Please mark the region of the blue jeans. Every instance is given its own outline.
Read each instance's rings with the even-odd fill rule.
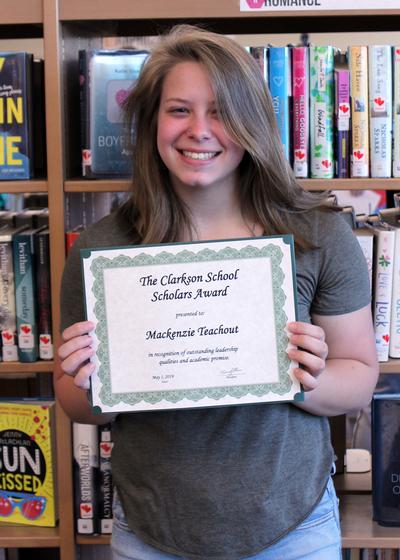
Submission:
[[[248,557],[242,560],[341,560],[341,540],[339,518],[338,502],[332,480],[330,477],[326,489],[320,502],[306,520],[279,541],[256,555]],[[117,495],[114,501],[114,517],[112,539],[111,544],[113,560],[182,560],[182,557],[163,552],[145,543],[129,530]]]

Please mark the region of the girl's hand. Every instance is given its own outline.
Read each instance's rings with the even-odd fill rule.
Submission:
[[[296,348],[289,348],[287,352],[290,359],[298,362],[300,367],[294,369],[294,375],[303,386],[305,391],[309,391],[315,389],[318,385],[318,378],[325,369],[326,361],[328,354],[328,347],[325,341],[325,332],[321,327],[311,324],[297,321],[288,323],[287,325],[289,340]]]
[[[60,365],[63,372],[68,375],[73,376],[75,385],[83,389],[89,389],[90,385],[89,381],[90,377],[94,370],[94,365],[88,360],[95,354],[92,345],[93,340],[89,333],[94,329],[93,323],[89,321],[82,321],[74,324],[64,330],[62,336],[64,343],[58,348],[58,355],[61,361]]]

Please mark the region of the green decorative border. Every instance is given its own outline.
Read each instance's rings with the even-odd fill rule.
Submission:
[[[284,254],[279,246],[270,243],[261,248],[249,245],[240,249],[226,247],[220,250],[203,249],[196,253],[185,249],[175,254],[165,251],[153,256],[143,252],[133,257],[121,254],[113,258],[107,258],[103,256],[94,257],[90,268],[94,278],[92,290],[96,300],[94,313],[98,321],[96,331],[99,343],[97,353],[99,364],[98,376],[102,384],[99,394],[102,404],[112,407],[121,402],[130,405],[135,405],[142,401],[154,405],[163,400],[176,404],[184,398],[196,402],[206,397],[216,401],[228,396],[238,399],[247,395],[262,397],[271,392],[283,396],[289,392],[293,383],[288,373],[290,364],[286,351],[288,341],[284,329],[287,322],[287,317],[283,310],[286,296],[282,287],[284,275],[281,265]],[[278,360],[279,382],[265,384],[254,384],[174,390],[116,393],[111,393],[111,383],[104,284],[103,270],[113,268],[142,267],[158,265],[250,259],[260,258],[269,258],[271,262],[274,309]],[[86,259],[94,253],[86,249],[81,256]],[[287,243],[286,235],[282,240]],[[94,408],[100,412],[99,407]],[[299,398],[298,393],[294,398]]]

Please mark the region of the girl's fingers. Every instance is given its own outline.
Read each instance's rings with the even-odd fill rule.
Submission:
[[[327,343],[323,340],[319,339],[306,335],[290,335],[289,339],[292,344],[303,350],[323,359],[327,358],[328,352],[328,347]]]
[[[295,376],[302,385],[305,391],[309,391],[314,389],[318,386],[318,381],[315,377],[305,370],[300,368],[295,368],[293,372]]]
[[[81,368],[82,364],[83,364],[94,355],[95,351],[92,347],[86,347],[76,351],[71,354],[61,362],[61,367],[64,372],[70,375],[74,375],[77,370]]]
[[[287,351],[289,357],[293,360],[304,366],[306,370],[315,375],[319,375],[325,367],[325,359],[310,353],[301,349],[292,348]]]
[[[88,363],[80,368],[78,372],[74,378],[74,384],[78,387],[82,389],[88,390],[90,387],[90,377],[93,372],[95,368],[94,363]]]
[[[74,324],[68,327],[63,331],[62,336],[64,342],[70,341],[72,338],[79,337],[88,333],[92,331],[95,325],[90,321],[82,321]]]
[[[58,350],[58,354],[61,360],[65,360],[68,356],[81,349],[87,347],[91,345],[93,341],[92,337],[89,335],[81,335],[83,336],[78,336],[71,339],[66,342],[60,346]]]

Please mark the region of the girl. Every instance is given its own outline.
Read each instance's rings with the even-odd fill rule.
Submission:
[[[341,556],[337,501],[330,476],[333,458],[327,417],[368,405],[379,373],[370,310],[370,294],[366,264],[356,239],[339,214],[324,206],[324,197],[304,191],[296,182],[282,151],[272,103],[258,67],[248,53],[231,39],[189,26],[180,26],[165,37],[150,55],[126,104],[127,120],[136,130],[133,165],[135,180],[130,200],[120,209],[81,234],[67,262],[62,285],[62,320],[63,338],[54,380],[58,399],[73,421],[99,423],[110,421],[110,415],[92,416],[85,393],[92,370],[91,323],[85,321],[79,262],[79,248],[236,238],[288,233],[295,235],[299,320],[288,325],[289,337],[295,346],[288,355],[302,366],[294,372],[306,390],[305,402],[268,404],[140,413],[122,413],[112,419],[114,444],[112,466],[116,492],[112,546],[115,559],[145,560],[182,558],[203,560],[276,559],[339,560]]]

